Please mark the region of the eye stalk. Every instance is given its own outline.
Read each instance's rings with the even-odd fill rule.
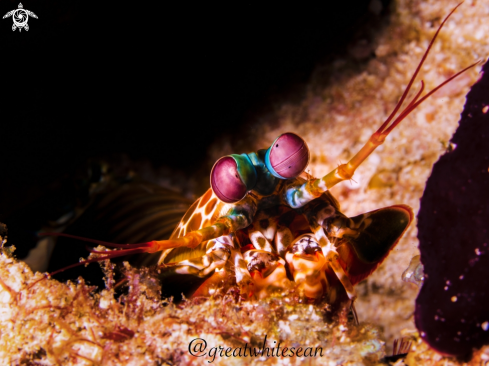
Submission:
[[[304,171],[308,164],[310,155],[308,147],[305,141],[298,135],[289,132],[283,134],[278,137],[267,151],[265,158],[265,163],[269,171],[276,177],[282,179],[288,179],[297,177]]]
[[[257,173],[249,157],[245,154],[239,155],[234,154],[220,158],[214,165],[211,172],[211,185],[212,189],[219,199],[226,203],[234,203],[239,201],[245,197],[247,192],[251,190],[255,187],[257,180]]]

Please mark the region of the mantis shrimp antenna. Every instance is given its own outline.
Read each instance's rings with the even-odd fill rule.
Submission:
[[[64,267],[49,274],[49,277],[75,267],[118,257],[135,254],[152,252],[153,242],[130,244],[119,244],[96,240],[73,235],[69,234],[52,232],[47,232],[45,233],[39,233],[38,236],[61,236],[88,242],[113,248],[120,248],[120,250],[108,252],[94,250],[87,248],[89,252],[96,254],[100,254],[100,257],[84,260],[74,264]]]
[[[372,136],[369,140],[348,163],[339,166],[321,179],[314,180],[309,182],[310,192],[317,196],[342,181],[351,179],[355,171],[361,164],[378,146],[382,144],[391,131],[407,116],[424,101],[445,85],[463,73],[480,63],[480,60],[474,63],[449,78],[429,92],[420,99],[419,98],[424,88],[424,82],[421,80],[421,89],[410,102],[394,120],[394,118],[405,100],[409,92],[437,37],[443,26],[449,18],[462,3],[461,2],[447,15],[438,28],[422,58],[396,106],[390,115]]]

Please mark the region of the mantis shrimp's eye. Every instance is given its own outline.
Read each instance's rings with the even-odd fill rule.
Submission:
[[[239,201],[245,197],[247,192],[253,189],[256,183],[257,177],[256,171],[250,159],[246,154],[238,155],[231,155],[220,158],[215,164],[211,172],[211,185],[212,189],[219,199],[226,203],[234,203]]]
[[[278,137],[267,151],[265,159],[265,162],[268,169],[276,178],[284,179],[295,178],[303,172],[307,166],[309,161],[309,150],[307,145],[303,139],[294,133],[285,133]]]

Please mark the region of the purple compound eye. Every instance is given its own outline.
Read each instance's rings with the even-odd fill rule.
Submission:
[[[242,181],[238,172],[238,166],[236,160],[229,156],[221,157],[215,164],[211,172],[211,188],[220,200],[226,203],[234,203],[239,201],[244,198],[248,190],[244,182]]]
[[[308,164],[310,156],[308,146],[302,138],[293,133],[285,133],[278,137],[267,151],[265,159],[266,166],[273,175],[281,179],[287,179],[296,177],[304,171]]]

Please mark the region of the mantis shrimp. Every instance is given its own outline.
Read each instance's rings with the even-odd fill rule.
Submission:
[[[351,180],[356,170],[403,120],[431,95],[458,76],[478,64],[474,63],[449,78],[423,96],[424,82],[411,100],[401,109],[426,58],[444,24],[461,3],[447,15],[441,23],[393,111],[363,146],[351,159],[320,178],[314,178],[304,173],[309,161],[310,155],[307,143],[298,135],[289,132],[278,136],[269,148],[245,154],[234,154],[223,157],[215,163],[210,176],[211,188],[190,207],[168,240],[156,240],[135,244],[115,244],[93,240],[89,241],[122,250],[107,252],[94,252],[101,256],[79,263],[87,263],[132,254],[162,252],[157,264],[177,274],[188,274],[209,279],[196,292],[204,294],[219,277],[222,268],[230,266],[243,293],[261,297],[273,283],[286,282],[286,278],[292,277],[305,297],[312,299],[326,297],[327,301],[335,302],[335,289],[341,288],[351,302],[355,299],[354,285],[372,273],[382,262],[399,240],[413,219],[412,209],[405,205],[394,205],[350,218],[341,213],[339,205],[329,190],[342,181]],[[251,250],[242,252],[242,236],[249,238]]]

